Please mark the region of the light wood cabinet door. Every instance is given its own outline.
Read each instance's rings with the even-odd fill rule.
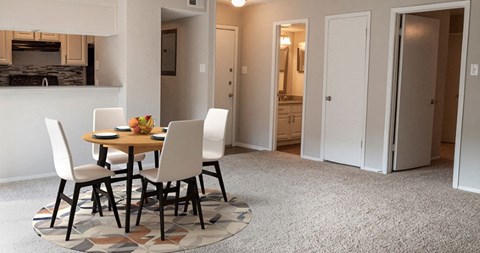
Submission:
[[[35,34],[36,33],[32,32],[14,31],[13,34],[13,39],[16,40],[35,40]]]
[[[12,38],[12,32],[10,31],[0,31],[0,65],[11,65],[12,63],[12,46],[11,42]]]
[[[78,35],[62,35],[61,52],[62,58],[62,62],[61,60],[62,65],[75,65],[86,66],[88,61],[87,58],[88,54],[87,53],[87,49],[86,36]]]
[[[288,104],[284,105],[278,105],[277,130],[277,141],[289,141],[289,142],[297,140],[301,138],[302,132],[302,104]]]
[[[44,41],[59,42],[60,40],[60,34],[52,33],[43,33],[37,32],[35,35],[36,40],[40,41]]]
[[[277,140],[285,140],[289,139],[290,135],[290,115],[288,114],[279,114],[277,120]]]
[[[302,130],[302,114],[300,113],[292,113],[291,130],[291,138],[301,138]]]

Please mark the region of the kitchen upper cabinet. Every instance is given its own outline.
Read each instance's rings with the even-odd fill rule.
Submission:
[[[86,66],[88,62],[87,57],[88,57],[86,36],[80,35],[61,35],[61,53],[62,57],[61,62],[62,65],[75,65]]]
[[[281,104],[278,106],[277,129],[277,145],[287,144],[291,144],[299,142],[301,138],[302,128],[302,103],[297,103],[295,104]]]
[[[13,34],[13,39],[16,40],[35,40],[35,34],[34,32],[30,32],[14,31]]]
[[[0,65],[11,65],[12,63],[12,42],[11,44],[12,36],[12,32],[10,31],[0,31]]]
[[[35,35],[36,39],[40,41],[46,41],[59,42],[60,40],[60,34],[54,33],[50,33],[36,32]]]
[[[13,32],[13,39],[16,40],[31,40],[40,41],[59,42],[60,40],[60,34],[53,33],[33,32],[28,32],[17,31]]]

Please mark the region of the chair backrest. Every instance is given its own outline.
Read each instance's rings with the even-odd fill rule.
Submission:
[[[67,180],[71,180],[75,181],[73,169],[72,159],[67,140],[64,133],[63,128],[60,122],[56,120],[45,118],[45,121],[50,140],[53,153],[54,163],[55,169],[58,176],[63,179]]]
[[[225,134],[228,114],[228,110],[215,108],[211,108],[208,112],[204,124],[204,139],[203,146],[204,150],[212,151],[219,154],[220,157],[223,157],[224,153],[225,145]]]
[[[199,175],[202,170],[202,154],[203,120],[187,120],[185,121],[174,121],[170,122],[159,160],[159,170],[156,178],[158,182],[164,182],[181,180]]]
[[[96,108],[93,112],[93,131],[98,130],[107,129],[111,129],[117,126],[122,126],[127,124],[123,108]],[[92,155],[95,160],[98,160],[99,152],[99,144],[92,144]]]

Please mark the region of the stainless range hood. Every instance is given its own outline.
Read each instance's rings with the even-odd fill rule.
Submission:
[[[61,43],[59,42],[53,42],[33,41],[29,41],[13,40],[12,43],[12,51],[31,51],[52,52],[58,52],[60,51]]]

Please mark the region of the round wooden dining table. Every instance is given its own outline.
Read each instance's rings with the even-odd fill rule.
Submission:
[[[130,230],[131,197],[132,189],[132,181],[136,178],[140,178],[140,175],[133,175],[134,159],[135,154],[150,152],[155,151],[155,166],[158,167],[158,152],[163,148],[163,141],[150,138],[152,135],[163,132],[163,128],[159,127],[155,127],[149,134],[136,134],[130,131],[119,131],[112,129],[99,130],[86,133],[82,137],[85,141],[100,145],[99,154],[97,165],[105,168],[107,153],[109,148],[117,149],[128,154],[126,185],[126,207],[125,230],[127,234]],[[118,134],[118,138],[109,139],[95,138],[95,133],[104,133],[106,132],[110,132]]]

